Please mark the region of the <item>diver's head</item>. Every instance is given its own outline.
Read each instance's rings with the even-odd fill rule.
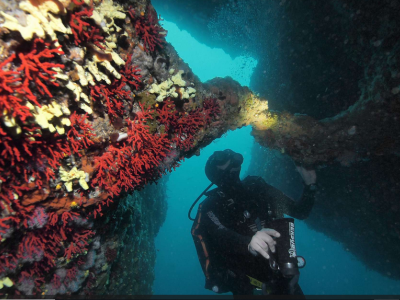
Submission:
[[[222,151],[215,151],[209,158],[206,164],[205,171],[207,178],[213,183],[220,187],[229,187],[234,186],[240,183],[240,176],[241,166],[243,162],[243,156],[229,149]]]

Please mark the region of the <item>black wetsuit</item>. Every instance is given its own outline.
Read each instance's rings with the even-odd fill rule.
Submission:
[[[219,188],[206,192],[207,199],[201,203],[192,230],[200,260],[202,260],[200,252],[205,251],[207,256],[202,262],[203,270],[206,275],[206,288],[210,289],[216,284],[219,288],[219,292],[229,290],[236,294],[252,294],[254,287],[250,285],[250,276],[262,282],[266,282],[274,278],[279,281],[282,276],[271,269],[268,261],[260,255],[255,257],[247,249],[252,237],[257,231],[256,219],[260,219],[262,227],[268,228],[268,221],[274,218],[282,218],[284,213],[298,219],[305,219],[311,211],[314,201],[314,192],[306,185],[301,201],[296,202],[291,199],[275,188],[268,184],[260,177],[249,176],[242,181],[242,188],[234,189],[224,193]],[[286,292],[278,289],[274,293],[280,294]]]

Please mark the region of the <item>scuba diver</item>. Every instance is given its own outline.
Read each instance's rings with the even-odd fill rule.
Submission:
[[[308,171],[301,167],[297,167],[305,182],[305,187],[301,200],[296,202],[285,195],[280,191],[265,182],[261,177],[249,176],[240,181],[240,172],[244,156],[228,149],[223,151],[216,151],[210,156],[206,164],[205,171],[207,178],[212,182],[193,204],[188,214],[190,219],[195,221],[192,227],[192,234],[201,265],[206,278],[205,288],[218,293],[231,292],[235,295],[253,295],[255,288],[264,295],[304,295],[298,283],[299,275],[299,269],[305,265],[305,260],[296,254],[294,238],[294,220],[290,218],[284,218],[284,214],[299,219],[307,218],[314,204],[314,199],[316,175],[314,170]],[[190,218],[190,212],[202,195],[208,196],[200,205],[195,219]],[[206,192],[214,183],[218,188]]]

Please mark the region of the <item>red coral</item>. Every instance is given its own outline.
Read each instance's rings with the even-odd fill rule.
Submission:
[[[78,217],[79,215],[78,213],[74,212],[63,212],[61,219],[62,223],[63,223],[63,227],[65,227],[68,223],[70,218],[71,222],[72,221]]]
[[[99,203],[97,208],[93,210],[94,217],[96,220],[97,215],[103,216],[103,213],[101,212],[102,210],[102,205]]]
[[[10,229],[11,227],[12,222],[15,222],[19,220],[12,216],[8,216],[0,219],[0,239],[2,239],[2,238],[1,234],[5,234],[7,233],[7,229]]]
[[[188,113],[187,112],[183,113],[178,112],[175,108],[175,104],[170,100],[166,100],[161,108],[157,109],[158,117],[158,121],[164,125],[166,131],[168,131],[170,135],[173,135],[172,140],[176,145],[177,148],[187,151],[191,149],[193,146],[195,135],[199,130],[200,128],[205,127],[206,123],[206,116],[203,111],[204,110],[198,109],[194,110]]]
[[[83,11],[75,12],[71,15],[70,24],[71,30],[74,36],[76,46],[80,45],[84,43],[92,43],[102,49],[106,49],[100,42],[104,41],[104,37],[100,35],[100,29],[97,28],[89,23],[81,19],[84,17],[90,18],[92,16],[94,7],[89,9],[84,7]],[[75,2],[75,4],[80,5]]]
[[[58,220],[58,214],[54,212],[51,212],[49,215],[49,223],[51,226],[55,226],[57,224]]]
[[[73,267],[67,270],[67,272],[66,277],[64,282],[66,282],[68,284],[75,280],[78,273],[78,271],[77,267]]]
[[[170,148],[170,142],[166,135],[154,134],[149,133],[149,126],[143,122],[152,118],[152,112],[149,108],[145,110],[142,105],[142,112],[138,113],[134,121],[128,120],[128,136],[127,141],[118,146],[110,145],[107,152],[103,153],[103,155],[95,158],[97,172],[92,182],[92,186],[99,186],[107,191],[112,196],[116,196],[120,194],[123,188],[126,191],[142,186],[150,181],[154,181],[160,177],[161,173],[158,167],[166,155]]]
[[[146,52],[153,52],[157,47],[162,48],[165,43],[164,34],[161,32],[165,30],[163,30],[158,23],[157,17],[155,17],[153,11],[149,11],[147,19],[145,16],[141,16],[135,20],[135,28],[136,32],[143,42],[145,47]],[[130,10],[129,12],[131,17],[134,17],[134,11]]]
[[[208,98],[204,100],[203,105],[203,111],[206,117],[206,122],[209,126],[213,120],[215,118],[222,113],[219,105],[216,98]]]
[[[41,59],[46,58],[53,58],[55,54],[64,54],[60,45],[54,49],[50,49],[51,43],[45,43],[42,39],[36,38],[33,45],[33,49],[26,55],[22,53],[18,55],[21,61],[21,65],[16,71],[24,71],[24,79],[22,85],[24,91],[29,100],[33,101],[36,105],[40,106],[29,87],[29,83],[33,81],[35,82],[39,92],[43,95],[47,94],[49,97],[53,97],[47,87],[47,85],[59,86],[54,75],[58,73],[50,68],[56,67],[64,69],[64,64],[58,64],[47,62],[42,62]],[[41,81],[45,81],[45,84]]]
[[[53,268],[55,267],[55,259],[57,258],[59,251],[63,248],[65,248],[64,255],[67,259],[71,259],[74,254],[81,254],[87,251],[88,241],[95,233],[90,230],[69,225],[68,222],[75,219],[80,216],[76,213],[64,212],[61,217],[62,225],[58,225],[58,216],[53,213],[48,215],[50,220],[44,228],[26,234],[22,239],[18,247],[17,257],[21,259],[36,262],[29,271],[34,273],[38,276],[42,276]]]
[[[72,151],[80,155],[79,150],[87,148],[94,143],[90,138],[96,135],[91,131],[93,130],[92,125],[86,122],[88,116],[87,112],[85,115],[79,115],[74,112],[70,117],[71,127],[68,132],[67,136],[72,148]]]
[[[47,264],[51,267],[55,266],[53,259],[55,255],[45,252],[52,249],[46,249],[46,241],[40,233],[29,232],[23,237],[21,242],[18,248],[18,257],[32,262],[41,261],[46,258],[46,266]],[[40,271],[37,273],[41,273]]]
[[[51,282],[53,285],[55,289],[59,289],[60,288],[62,283],[61,284],[61,280],[60,276],[56,275],[58,274],[53,274],[53,278]]]
[[[64,255],[67,259],[71,258],[73,254],[79,254],[83,253],[88,250],[86,246],[88,246],[89,245],[87,241],[88,239],[94,235],[94,232],[90,230],[80,230],[82,231],[75,232],[72,236],[72,241],[67,248]]]
[[[31,281],[33,278],[35,284],[36,292],[40,293],[41,292],[40,288],[41,284],[42,284],[45,282],[44,277],[38,276],[35,275],[35,271],[31,269],[31,270],[26,271],[22,271],[18,281],[19,283],[23,283],[26,281]]]
[[[73,254],[81,253],[81,249],[76,245],[74,243],[70,243],[70,244],[66,250],[65,251],[65,256],[68,260],[69,259],[71,258]]]
[[[8,271],[13,271],[17,268],[18,264],[18,260],[16,256],[9,253],[1,253],[0,256],[0,275]]]
[[[108,247],[105,254],[106,258],[108,262],[112,262],[116,259],[117,255],[117,250],[112,248],[110,248]]]
[[[14,60],[17,55],[13,54],[11,56],[0,64],[0,116],[2,117],[6,116],[19,119],[23,122],[25,122],[26,118],[32,116],[29,109],[25,104],[25,100],[19,95],[24,94],[21,83],[20,72],[13,71],[9,70],[11,64]],[[6,135],[6,132],[0,128],[0,134]],[[14,95],[15,92],[17,96]]]
[[[86,1],[82,0],[82,2],[79,2],[78,0],[72,0],[72,1],[75,5],[80,6],[84,4],[85,2]]]
[[[175,105],[173,101],[171,101],[168,97],[168,99],[164,101],[160,107],[157,110],[158,115],[157,118],[160,124],[164,125],[165,131],[168,132],[173,123],[177,117],[177,113],[175,110]]]
[[[171,140],[175,143],[177,148],[183,150],[188,151],[193,147],[196,133],[201,129],[211,124],[211,123],[220,113],[220,109],[216,99],[211,98],[204,100],[203,107],[189,112],[180,112],[176,110],[176,107],[173,101],[169,99],[165,100],[157,110],[157,119],[160,124],[164,125],[164,129],[172,136]]]
[[[15,85],[15,83],[20,81],[20,80],[19,76],[18,78],[19,72],[9,70],[5,71],[3,69],[6,65],[10,63],[15,59],[16,55],[12,54],[9,58],[0,63],[0,92],[4,92],[2,91],[4,90],[10,93],[13,93],[14,91],[13,89]]]
[[[101,201],[98,205],[98,207],[93,210],[93,213],[88,214],[91,215],[93,214],[94,218],[96,219],[99,214],[100,217],[103,216],[102,210],[105,205],[107,205],[108,208],[109,206],[109,204],[114,202],[109,198],[106,199],[108,200],[105,200]]]
[[[118,117],[124,115],[124,104],[122,100],[125,99],[130,100],[130,93],[122,88],[126,85],[125,84],[114,78],[112,85],[108,86],[102,84],[94,86],[91,86],[91,95],[93,100],[104,100],[110,117]]]
[[[130,169],[131,162],[133,154],[132,153],[132,148],[124,144],[122,146],[118,147],[111,145],[108,150],[101,156],[95,159],[97,167],[97,174],[93,180],[92,185],[97,185],[105,189],[110,195],[115,196],[119,195],[123,187],[127,191],[128,189],[132,189],[140,183],[139,177],[135,178],[135,173],[139,165],[134,169]]]
[[[54,177],[54,170],[60,166],[61,160],[67,155],[71,155],[71,151],[65,139],[56,133],[52,138],[45,138],[35,132],[40,129],[37,127],[32,127],[22,126],[23,132],[31,132],[31,134],[22,134],[19,139],[14,139],[10,137],[0,137],[1,144],[0,147],[1,154],[0,161],[0,176],[7,181],[7,171],[3,176],[1,176],[2,170],[10,170],[11,167],[15,172],[8,173],[11,177],[10,179],[16,179],[14,173],[20,174],[24,176],[25,182],[30,182],[30,177],[34,178],[39,188],[43,185],[43,178],[47,181]]]
[[[133,99],[131,90],[129,85],[135,86],[133,87],[138,90],[141,76],[138,72],[142,71],[136,67],[132,65],[131,60],[131,54],[127,60],[125,64],[125,69],[121,71],[121,79],[113,79],[112,85],[103,85],[103,84],[92,86],[90,87],[91,91],[91,96],[94,101],[101,101],[105,102],[109,116],[112,118],[117,118],[122,117],[125,111],[124,108],[124,100],[129,103]]]
[[[42,133],[41,128],[28,121],[32,114],[26,105],[27,100],[40,107],[40,101],[35,95],[36,91],[44,96],[52,96],[50,87],[59,85],[56,81],[56,72],[52,68],[65,66],[49,61],[58,54],[64,54],[59,47],[52,47],[52,43],[47,43],[40,39],[35,39],[30,49],[12,55],[6,60],[0,63],[0,116],[14,121],[19,125],[12,128],[0,124],[0,178],[1,182],[0,197],[0,237],[12,233],[14,244],[6,243],[0,255],[0,274],[13,272],[24,263],[24,271],[20,272],[20,280],[27,280],[33,277],[37,288],[44,282],[43,277],[54,268],[56,259],[63,255],[70,257],[75,253],[84,253],[88,247],[88,239],[95,234],[92,230],[77,227],[78,223],[73,221],[80,216],[76,213],[67,212],[59,217],[54,211],[47,216],[43,208],[35,206],[24,200],[24,193],[35,186],[39,189],[49,188],[49,180],[55,177],[55,172],[61,164],[64,158],[94,143],[89,139],[93,136],[91,124],[86,123],[87,115],[80,116],[75,113],[71,116],[71,127],[66,136],[61,136],[57,133],[53,134]],[[32,90],[35,85],[37,90]]]
[[[129,55],[127,60],[125,64],[125,69],[121,71],[122,81],[122,82],[129,83],[129,84],[134,86],[136,90],[139,89],[139,85],[141,81],[140,81],[142,76],[138,73],[141,71],[137,66],[132,65],[132,55]]]

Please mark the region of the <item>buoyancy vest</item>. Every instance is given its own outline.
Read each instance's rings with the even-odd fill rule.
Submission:
[[[208,233],[202,225],[202,221],[206,217],[203,208],[208,201],[215,201],[217,207],[226,212],[224,215],[219,214],[222,223],[242,235],[251,236],[258,230],[258,226],[266,227],[268,220],[276,218],[275,209],[272,202],[264,192],[265,182],[261,177],[251,176],[247,176],[242,182],[246,192],[246,199],[231,199],[223,193],[217,188],[206,193],[207,199],[200,204],[191,231],[201,267],[205,276],[205,288],[213,291],[217,293],[225,293],[231,290],[232,284],[248,284],[252,281],[243,274],[235,274],[220,263],[219,258],[213,255],[212,247],[210,244]]]

